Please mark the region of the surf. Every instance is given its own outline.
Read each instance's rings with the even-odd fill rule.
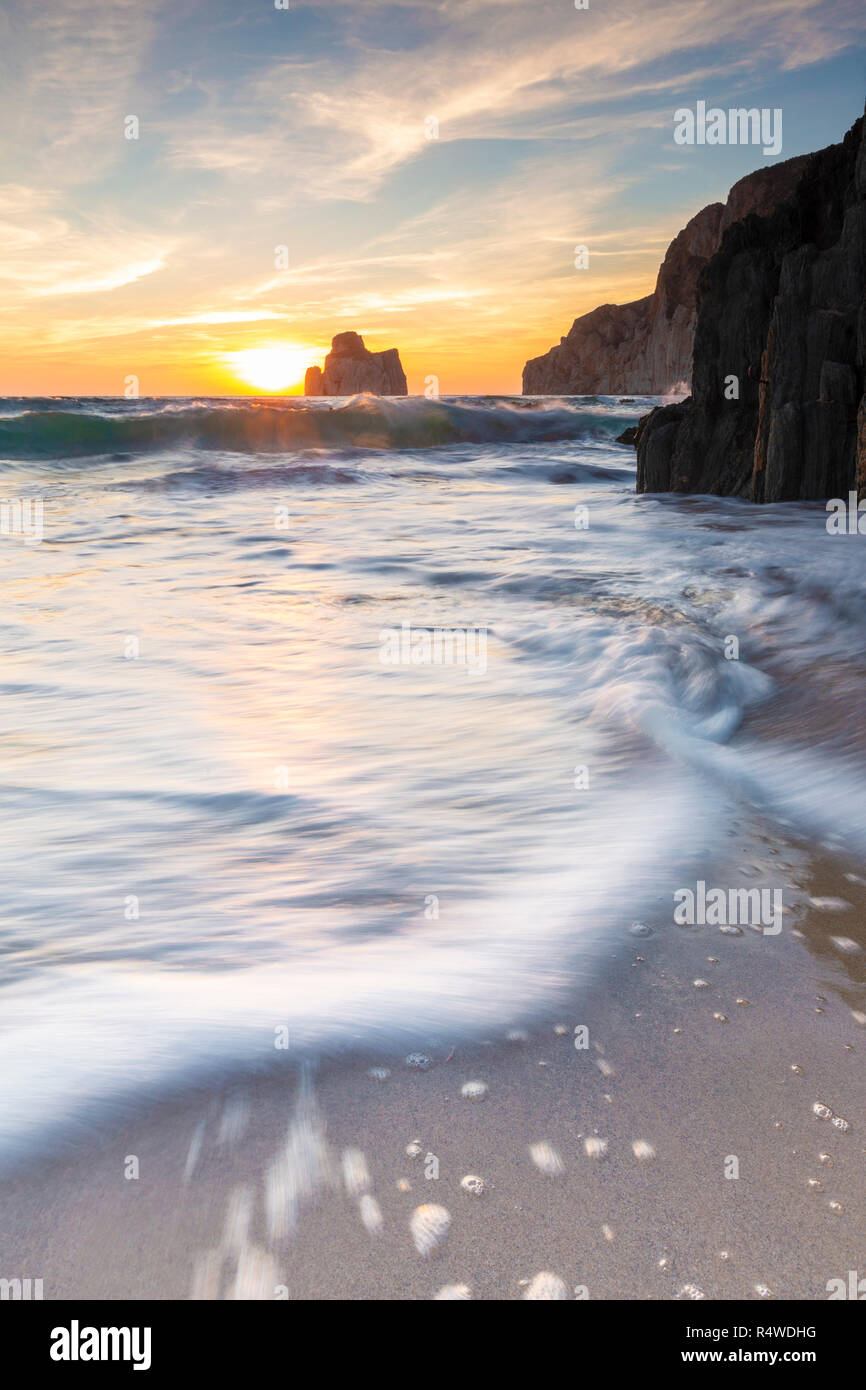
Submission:
[[[639,413],[600,399],[512,398],[389,398],[358,396],[344,399],[287,397],[248,400],[243,398],[178,401],[96,399],[83,402],[39,402],[37,408],[9,401],[0,417],[0,467],[3,460],[73,460],[91,457],[158,455],[171,449],[250,454],[273,454],[314,449],[425,450],[456,444],[536,443],[595,438],[611,442]]]

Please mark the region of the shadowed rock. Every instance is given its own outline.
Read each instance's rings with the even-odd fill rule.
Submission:
[[[727,227],[720,248],[700,276],[693,367],[693,399],[676,407],[658,408],[642,420],[638,440],[638,492],[705,492],[764,501],[845,498],[849,490],[866,491],[866,145],[862,117],[841,141],[809,157],[792,196],[767,217],[750,216]]]
[[[726,203],[711,204],[694,216],[669,246],[652,295],[624,305],[603,305],[576,319],[567,337],[547,353],[527,362],[523,374],[523,393],[528,395],[563,394],[663,394],[686,388],[690,382],[696,315],[696,288],[700,272],[718,248],[725,230],[748,213],[767,214],[792,192],[808,157],[798,157],[761,169],[740,179],[730,190]]]

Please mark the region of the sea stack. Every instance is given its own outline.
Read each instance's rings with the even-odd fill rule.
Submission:
[[[726,202],[710,204],[695,215],[669,246],[659,271],[654,292],[642,299],[622,305],[604,304],[575,320],[567,336],[546,353],[525,363],[522,392],[527,395],[666,394],[690,389],[699,274],[717,250],[728,226],[750,213],[768,214],[792,193],[809,157],[804,155],[762,168],[740,179],[730,190]]]
[[[730,226],[699,281],[693,368],[693,398],[674,407],[656,408],[639,425],[637,491],[730,494],[754,501],[821,500],[866,490],[866,140],[862,116],[840,143],[810,155],[792,196],[767,217],[748,216]]]
[[[368,350],[359,334],[352,331],[337,334],[332,340],[331,350],[325,360],[324,369],[314,366],[308,368],[305,377],[305,395],[310,396],[342,396],[366,393],[384,396],[407,396],[407,384],[397,348],[393,348],[378,352]]]

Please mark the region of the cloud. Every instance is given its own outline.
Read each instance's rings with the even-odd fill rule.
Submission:
[[[749,0],[676,0],[577,12],[564,5],[540,9],[518,0],[481,0],[477,3],[399,6],[399,13],[428,21],[418,46],[372,47],[366,39],[370,24],[357,5],[328,4],[327,11],[341,40],[317,59],[276,59],[233,86],[225,102],[166,137],[168,158],[174,166],[221,173],[233,181],[275,180],[287,198],[302,190],[306,201],[370,200],[396,171],[422,156],[429,147],[427,120],[436,117],[439,141],[562,139],[581,142],[629,125],[633,135],[660,122],[660,108],[628,111],[634,98],[670,98],[675,103],[684,92],[760,75],[769,63],[793,68],[842,51],[858,39],[856,0],[839,0],[830,26],[820,0],[769,0],[757,7]]]
[[[4,295],[9,306],[10,296],[37,297],[109,293],[163,269],[170,249],[168,244],[156,241],[151,236],[119,227],[105,226],[79,219],[77,225],[61,212],[62,199],[57,190],[37,189],[18,184],[0,185],[0,280],[8,285]]]
[[[4,129],[7,159],[26,150],[30,169],[57,183],[68,185],[93,179],[98,172],[124,157],[123,119],[142,90],[136,86],[165,8],[161,0],[56,0],[44,5],[25,0],[13,0],[8,9],[8,40],[4,79]]]
[[[16,357],[85,344],[90,360],[111,361],[121,337],[130,356],[194,363],[217,351],[255,348],[270,323],[275,334],[327,344],[337,324],[416,343],[431,357],[528,355],[555,340],[575,315],[605,299],[621,301],[648,293],[668,240],[699,207],[721,192],[665,148],[674,108],[702,96],[725,105],[743,91],[751,98],[787,73],[843,52],[860,39],[860,0],[834,0],[831,17],[823,0],[622,0],[577,12],[568,0],[539,5],[517,0],[308,0],[278,14],[263,0],[56,0],[47,6],[9,0],[0,13],[0,70],[5,96],[0,227],[3,338]],[[291,270],[274,272],[273,247],[291,242]],[[591,275],[574,271],[573,247],[590,245]],[[123,140],[123,118],[141,116],[141,141]]]
[[[215,310],[217,311],[207,311],[179,317],[154,321],[153,326],[171,326],[203,324],[222,324],[281,319],[287,318],[286,314],[267,310],[245,311]]]
[[[32,293],[43,296],[91,293],[100,293],[116,289],[134,282],[163,268],[164,262],[161,256],[147,261],[121,265],[91,278],[69,279],[61,279],[50,285],[34,289]]]

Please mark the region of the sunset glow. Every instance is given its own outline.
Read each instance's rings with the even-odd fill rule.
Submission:
[[[282,392],[303,382],[306,369],[313,360],[310,350],[294,347],[268,346],[243,350],[227,355],[226,362],[243,382],[265,392]]]
[[[441,394],[520,391],[523,362],[557,343],[576,317],[604,303],[624,303],[651,293],[667,245],[692,216],[765,160],[753,147],[724,145],[707,156],[674,142],[674,110],[703,97],[719,107],[785,107],[783,159],[835,141],[861,100],[862,72],[853,49],[863,26],[858,0],[836,0],[832,30],[816,0],[763,6],[735,0],[720,6],[680,0],[578,9],[568,2],[533,6],[515,0],[385,4],[316,0],[285,6],[228,0],[167,5],[159,0],[98,0],[42,6],[11,0],[0,34],[6,64],[0,188],[0,394],[123,394],[133,376],[142,396],[302,391],[304,367],[322,362],[335,333],[357,331],[372,351],[398,347],[412,395],[435,375]],[[589,246],[588,264],[575,267],[575,245]],[[315,346],[303,363],[293,354],[307,343]]]

